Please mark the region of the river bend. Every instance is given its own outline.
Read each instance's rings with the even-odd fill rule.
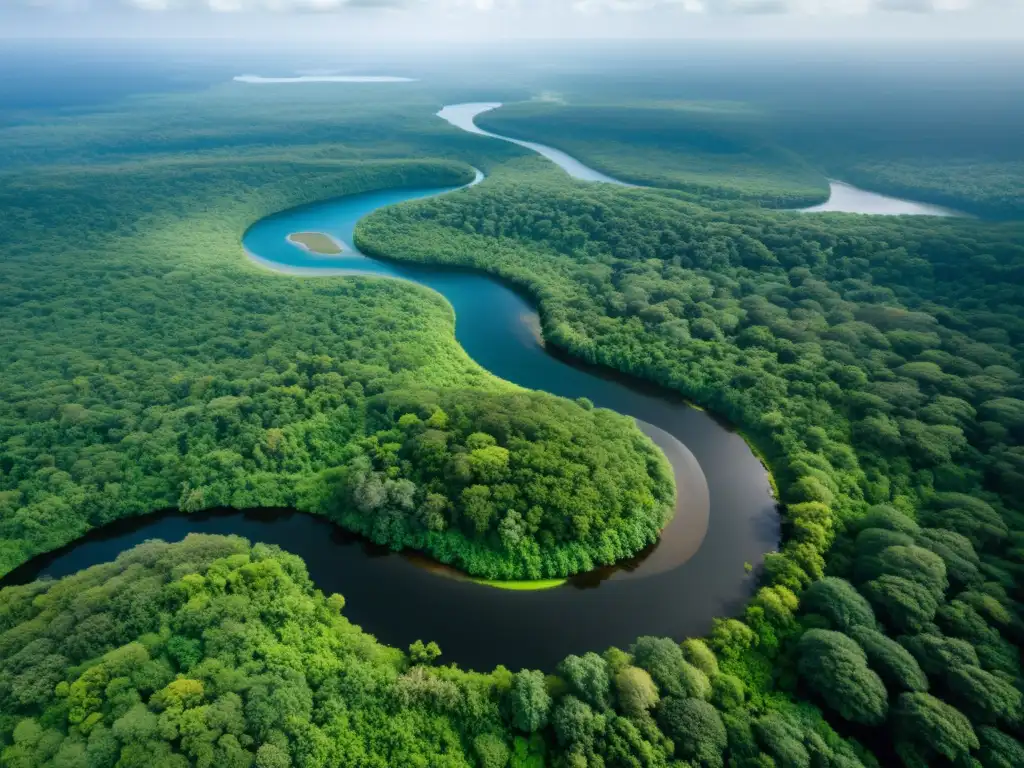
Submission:
[[[965,215],[953,210],[935,205],[889,196],[861,189],[840,181],[829,179],[830,198],[822,204],[796,210],[806,213],[839,212],[880,215],[921,215],[946,217]],[[541,144],[517,139],[487,131],[478,127],[475,122],[476,116],[503,106],[498,101],[449,105],[438,112],[438,116],[452,125],[465,131],[512,143],[538,153],[555,163],[573,178],[584,181],[594,181],[627,186],[635,186],[589,167],[561,150]]]
[[[536,309],[516,292],[486,275],[434,267],[410,266],[368,258],[355,247],[353,236],[357,220],[382,207],[442,193],[472,194],[447,188],[381,191],[345,197],[285,211],[256,222],[243,237],[244,250],[255,265],[288,274],[280,279],[361,274],[410,280],[440,292],[452,305],[456,315],[456,338],[474,360],[498,376],[519,385],[570,398],[587,397],[596,404],[634,417],[671,460],[679,487],[677,513],[658,545],[629,564],[576,577],[560,588],[528,592],[508,591],[434,575],[417,559],[382,550],[318,517],[288,510],[220,511],[189,515],[165,511],[100,528],[61,550],[32,560],[5,578],[3,583],[21,583],[42,576],[59,577],[105,561],[147,539],[179,540],[191,532],[234,534],[277,545],[304,558],[316,587],[347,597],[346,616],[389,645],[403,647],[417,639],[438,641],[446,659],[479,670],[497,665],[550,669],[567,654],[628,645],[639,635],[683,637],[707,633],[714,617],[738,613],[755,585],[755,566],[780,543],[780,524],[767,473],[742,438],[707,414],[667,392],[610,372],[572,363],[546,351],[538,334],[540,324]],[[316,255],[287,238],[298,232],[321,232],[344,247],[340,256]],[[588,180],[605,181],[595,172]]]

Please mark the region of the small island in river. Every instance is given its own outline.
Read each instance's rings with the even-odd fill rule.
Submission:
[[[312,254],[329,256],[338,255],[345,251],[344,245],[332,236],[321,232],[298,232],[286,236],[289,242]]]

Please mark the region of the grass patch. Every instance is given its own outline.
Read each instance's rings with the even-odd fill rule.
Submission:
[[[564,585],[568,580],[564,578],[558,579],[524,580],[518,580],[510,581],[483,579],[471,578],[472,582],[480,585],[513,591],[533,591],[551,589]]]

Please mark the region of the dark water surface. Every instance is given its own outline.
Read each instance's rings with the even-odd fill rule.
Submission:
[[[353,231],[357,220],[379,207],[447,191],[438,189],[384,191],[348,197],[288,211],[257,222],[243,237],[252,260],[277,270],[321,276],[359,272],[408,279],[433,288],[445,296],[456,310],[456,338],[477,362],[499,376],[524,386],[572,398],[589,397],[594,403],[634,417],[669,434],[652,434],[672,458],[680,485],[680,509],[659,546],[630,573],[590,574],[553,590],[512,592],[439,576],[418,566],[413,559],[375,549],[322,518],[290,511],[222,512],[198,514],[163,513],[119,522],[93,532],[59,552],[37,558],[10,575],[6,583],[20,583],[42,576],[59,577],[107,560],[148,538],[178,541],[190,532],[237,534],[252,540],[277,544],[303,558],[318,589],[345,595],[347,616],[387,644],[402,647],[417,639],[438,641],[447,660],[481,670],[495,666],[552,668],[564,655],[627,645],[638,636],[648,634],[681,637],[708,631],[713,617],[737,613],[755,584],[744,563],[758,564],[779,542],[779,521],[766,472],[742,439],[706,414],[663,392],[565,362],[548,353],[539,342],[537,313],[521,296],[488,277],[471,273],[405,266],[368,259],[353,247]],[[311,254],[285,239],[294,232],[324,232],[347,246],[337,258]]]

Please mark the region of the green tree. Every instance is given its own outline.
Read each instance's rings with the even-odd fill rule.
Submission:
[[[908,632],[919,631],[934,619],[938,606],[938,602],[932,591],[916,582],[899,576],[886,574],[863,585],[860,589],[886,624],[897,631]]]
[[[801,678],[831,707],[848,720],[869,725],[876,725],[884,721],[888,711],[888,699],[884,684],[877,674],[868,667],[866,655],[855,641],[839,633],[825,630],[808,630],[801,638],[798,645],[798,668]]]
[[[1024,765],[1024,745],[1012,737],[994,728],[983,726],[977,729],[980,745],[980,750],[977,754],[978,761],[984,766],[994,768],[1014,768],[1020,765]]]
[[[719,672],[718,662],[713,652],[703,640],[696,638],[690,638],[681,642],[681,647],[685,660],[710,678],[714,678]]]
[[[558,665],[558,673],[567,682],[572,693],[598,711],[608,710],[611,705],[611,681],[606,663],[600,655],[590,652],[581,656],[569,655]]]
[[[927,693],[917,692],[901,694],[893,712],[898,738],[906,741],[926,755],[940,755],[953,762],[967,759],[971,751],[979,747],[979,741],[967,717],[956,709]]]
[[[650,675],[644,670],[638,667],[626,666],[617,672],[614,679],[618,709],[631,718],[640,718],[656,705],[659,700],[658,689]]]
[[[442,654],[441,650],[436,642],[432,641],[425,644],[420,640],[415,640],[409,647],[409,654],[410,662],[414,665],[432,665]]]
[[[828,577],[811,585],[805,592],[802,598],[803,609],[807,612],[816,613],[824,617],[832,628],[838,631],[848,632],[855,627],[864,627],[873,628],[875,623],[874,613],[869,603],[848,581],[834,577]]]
[[[547,723],[551,702],[543,674],[537,671],[523,670],[514,674],[508,698],[513,724],[519,729],[527,733],[532,733],[543,728]]]
[[[754,720],[753,729],[757,742],[775,763],[755,759],[753,764],[770,766],[775,764],[805,768],[809,768],[812,764],[809,752],[803,741],[803,733],[794,723],[779,713],[769,713]]]
[[[657,719],[664,732],[674,743],[676,756],[708,768],[718,768],[724,765],[724,756],[727,744],[726,729],[718,712],[711,704],[699,699],[678,699],[669,697],[663,700],[657,709]]]
[[[1021,693],[1015,685],[999,676],[977,667],[968,665],[956,665],[949,669],[946,676],[946,682],[955,700],[961,704],[961,709],[970,714],[974,723],[1004,724],[1014,728],[1021,723],[1022,709],[1022,700]]]
[[[256,768],[290,768],[292,764],[291,758],[285,750],[273,743],[266,743],[257,748],[255,762]]]
[[[509,761],[511,753],[504,741],[497,734],[489,733],[477,736],[473,741],[475,751],[481,768],[505,768]]]
[[[578,746],[587,750],[592,749],[598,735],[604,731],[605,725],[604,717],[596,713],[585,703],[570,694],[558,701],[552,716],[552,724],[559,744],[565,747]]]
[[[911,653],[894,640],[873,629],[861,626],[852,628],[850,635],[858,644],[866,654],[869,666],[878,674],[891,690],[900,691],[928,691],[928,679]]]
[[[711,687],[706,675],[698,669],[687,663],[679,646],[668,638],[641,637],[632,645],[631,652],[636,664],[649,673],[663,696],[672,696],[676,698],[696,698],[705,699],[710,696]]]
[[[713,679],[712,701],[718,709],[726,711],[738,709],[744,704],[746,691],[742,680],[732,674],[721,673]]]

